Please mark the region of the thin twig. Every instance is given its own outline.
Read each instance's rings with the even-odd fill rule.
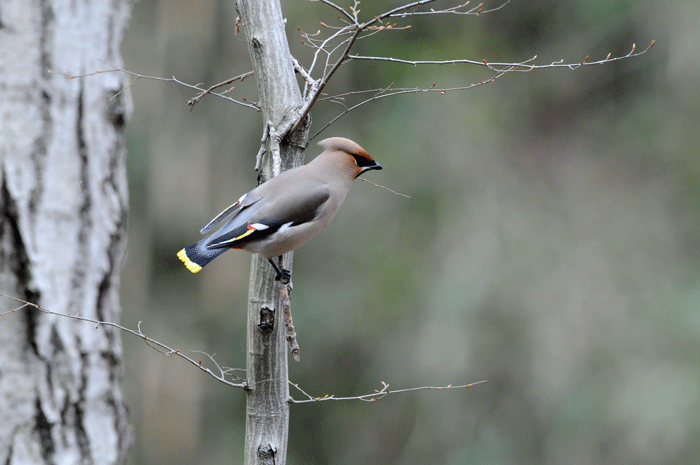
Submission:
[[[218,381],[232,387],[247,389],[247,381],[237,376],[233,372],[246,370],[241,369],[221,367],[212,355],[199,351],[192,350],[191,352],[202,354],[209,358],[219,371],[218,375],[210,369],[202,366],[202,360],[196,361],[185,355],[178,349],[173,349],[164,344],[145,335],[141,329],[142,322],[138,321],[137,330],[133,330],[112,322],[107,322],[85,317],[52,311],[41,306],[0,292],[0,296],[19,302],[21,305],[13,309],[0,313],[0,317],[8,314],[15,313],[25,308],[29,311],[34,309],[46,314],[70,318],[94,324],[96,329],[101,325],[112,327],[139,337],[144,341],[147,346],[167,356],[179,356]],[[389,384],[382,381],[382,389],[370,394],[350,397],[338,397],[326,394],[316,397],[310,395],[295,383],[288,382],[307,398],[299,400],[290,398],[288,402],[297,404],[333,400],[339,401],[346,400],[357,400],[369,402],[377,401],[389,394],[403,393],[416,391],[429,390],[463,389],[487,382],[483,380],[476,382],[458,386],[448,385],[443,387],[431,386],[426,386],[394,390],[389,390]],[[289,322],[287,339],[289,342],[289,331],[295,332],[291,320],[291,314],[289,314]],[[228,375],[243,382],[235,383],[224,379]],[[289,297],[287,289],[287,304]],[[285,291],[283,290],[283,299]]]
[[[601,65],[607,63],[640,56],[648,52],[655,44],[655,39],[644,51],[636,52],[636,45],[634,43],[632,49],[628,54],[612,58],[610,54],[604,59],[596,61],[589,61],[587,56],[586,59],[576,63],[564,63],[564,60],[556,61],[548,65],[540,65],[530,64],[537,56],[523,62],[515,63],[488,62],[485,60],[479,61],[466,59],[444,60],[407,60],[390,57],[384,57],[362,56],[354,55],[348,56],[348,60],[382,61],[416,66],[421,65],[445,65],[466,64],[486,67],[495,71],[512,72],[528,72],[534,70],[556,68],[567,68],[574,70],[582,66]]]
[[[446,88],[438,88],[434,82],[431,87],[425,88],[394,88],[391,86],[381,89],[376,89],[372,91],[356,91],[329,97],[325,97],[320,100],[330,100],[334,103],[343,104],[344,110],[318,130],[309,140],[313,140],[325,130],[343,116],[359,107],[376,100],[392,96],[414,93],[424,93],[437,92],[444,95],[448,92],[459,91],[465,90],[485,85],[493,82],[507,73],[509,71],[499,71],[489,79],[475,83],[470,84],[466,86]],[[348,95],[355,95],[376,91],[375,95],[350,107],[335,99]]]
[[[487,382],[487,380],[482,380],[473,383],[455,386],[449,385],[443,387],[431,386],[427,386],[394,390],[389,390],[389,384],[381,381],[383,387],[380,391],[376,389],[374,393],[357,396],[341,397],[337,397],[333,395],[324,394],[321,396],[312,396],[299,387],[296,383],[288,382],[306,397],[306,399],[299,400],[291,398],[288,402],[297,404],[315,402],[327,401],[331,400],[340,401],[356,400],[368,402],[373,402],[379,400],[387,395],[392,394],[426,390],[466,389]]]
[[[421,11],[406,12],[392,15],[390,16],[404,18],[410,16],[424,15],[447,14],[468,15],[472,15],[476,16],[487,13],[490,13],[501,9],[511,1],[507,0],[498,7],[485,10],[482,9],[483,3],[466,11],[459,11],[459,9],[463,8],[470,4],[470,1],[458,6],[448,8],[441,10]]]
[[[503,9],[511,0],[505,0],[497,7],[484,10],[483,3],[464,11],[469,2],[440,10],[430,9],[430,11],[420,10],[423,6],[437,0],[423,0],[400,6],[376,16],[365,22],[360,22],[358,16],[360,12],[358,0],[347,10],[328,0],[319,1],[335,9],[342,14],[337,18],[345,25],[341,27],[320,23],[323,27],[336,31],[324,40],[316,37],[321,33],[309,34],[302,31],[303,43],[316,51],[307,73],[310,77],[322,51],[326,56],[322,78],[312,82],[318,83],[316,89],[308,90],[308,79],[304,94],[305,104],[298,114],[300,118],[289,128],[291,132],[296,131],[301,121],[317,101],[329,99],[344,106],[344,110],[314,135],[311,140],[345,114],[369,102],[392,95],[423,92],[439,92],[443,94],[449,91],[463,90],[493,82],[504,74],[512,72],[527,72],[535,70],[554,68],[567,68],[574,70],[582,66],[598,65],[639,56],[650,50],[656,42],[654,40],[644,51],[636,52],[635,44],[627,55],[612,58],[610,53],[605,59],[591,62],[588,57],[577,63],[566,63],[562,60],[546,65],[536,65],[532,63],[537,57],[522,62],[512,63],[491,62],[465,59],[445,60],[406,60],[390,57],[381,57],[350,55],[350,51],[357,40],[371,36],[382,30],[395,29],[405,29],[411,26],[398,26],[389,22],[383,23],[385,18],[404,18],[409,16],[429,14],[465,14],[478,15]],[[333,75],[341,65],[352,60],[382,61],[416,66],[423,65],[455,65],[462,64],[483,66],[496,73],[493,77],[477,84],[446,89],[395,89],[391,91],[381,90],[371,98],[349,107],[332,97],[321,98],[323,90]],[[281,137],[287,136],[286,128],[279,128]],[[340,55],[331,63],[331,58],[341,49]],[[330,46],[337,39],[341,39],[337,45]]]
[[[371,181],[364,178],[359,178],[360,180],[371,184],[377,187],[387,190],[392,193],[399,196],[406,197],[404,198],[412,198],[408,195],[396,192],[389,188],[375,183]]]
[[[614,58],[609,53],[604,60],[590,61],[588,57],[578,63],[565,63],[561,60],[547,65],[536,65],[531,63],[537,56],[518,63],[491,63],[484,60],[480,61],[468,60],[418,61],[404,60],[388,57],[347,56],[349,60],[367,60],[386,61],[407,64],[415,66],[422,65],[430,65],[465,64],[483,66],[497,73],[487,80],[465,86],[448,88],[436,88],[434,83],[431,88],[392,88],[393,84],[386,88],[362,91],[355,91],[317,99],[320,101],[329,100],[343,105],[344,110],[318,130],[309,140],[312,140],[343,116],[359,107],[376,100],[391,96],[410,93],[439,92],[443,94],[449,92],[466,90],[493,82],[507,73],[516,72],[528,72],[538,69],[560,68],[564,67],[573,70],[582,66],[595,65],[602,65],[606,63],[636,57],[648,52],[655,44],[655,40],[644,50],[636,53],[636,45],[633,44],[632,49],[628,54]],[[374,96],[349,107],[337,100],[349,95],[357,95],[371,92],[376,92]]]
[[[298,116],[297,121],[293,124],[289,130],[289,134],[294,133],[300,126],[321,94],[323,89],[347,57],[352,46],[363,28],[357,28],[355,32],[350,39],[342,54],[340,59],[334,64],[329,72],[319,81],[316,89],[310,92]],[[283,136],[287,135],[286,131]]]
[[[318,82],[318,87],[307,96],[305,103],[299,113],[297,121],[292,125],[288,132],[280,132],[281,136],[284,137],[289,133],[293,133],[298,129],[317,100],[320,96],[322,91],[340,66],[345,62],[354,43],[362,32],[385,17],[412,8],[436,1],[437,0],[422,0],[398,7],[373,18],[367,22],[360,24],[356,17],[360,10],[356,10],[357,2],[353,8],[354,15],[351,15],[336,5],[327,0],[319,0],[341,11],[353,22],[354,32],[347,41],[343,51],[337,60]]]
[[[355,1],[354,5],[350,7],[351,13],[328,0],[320,0],[320,2],[330,6],[342,13],[341,19],[343,15],[351,22],[346,26],[340,29],[328,39],[319,44],[313,44],[317,50],[309,72],[313,70],[319,51],[326,51],[326,70],[322,78],[318,80],[316,89],[309,91],[305,98],[304,105],[298,114],[298,118],[287,132],[279,131],[282,137],[297,130],[308,113],[319,98],[324,88],[340,66],[348,60],[353,59],[349,54],[354,44],[363,32],[373,29],[375,24],[379,23],[383,27],[382,20],[388,17],[392,17],[412,9],[415,11],[424,5],[434,2],[438,0],[421,0],[397,7],[374,17],[366,22],[360,23],[357,17],[360,10],[357,9],[359,2]],[[329,52],[324,49],[329,41],[344,34],[351,34],[349,38],[345,39],[335,48]],[[330,57],[339,46],[343,46],[343,51],[328,71]],[[478,13],[482,12],[479,5]]]
[[[239,80],[242,82],[248,77],[254,75],[254,71],[250,71],[212,86],[208,89],[198,94],[187,102],[187,105],[191,107],[190,112],[194,107],[196,103],[198,103],[201,98],[207,94],[213,93],[211,92],[216,89],[230,84]],[[224,92],[229,92],[234,89],[232,88]]]
[[[354,21],[356,19],[351,15],[346,11],[346,10],[339,6],[328,0],[320,0],[321,3],[328,5],[337,10],[342,14],[346,16],[350,21]]]
[[[137,80],[142,79],[154,80],[164,82],[173,82],[192,89],[211,94],[230,101],[236,104],[258,111],[261,111],[258,105],[249,102],[237,100],[222,93],[212,92],[207,92],[207,89],[203,89],[200,84],[192,85],[179,80],[174,76],[171,78],[166,78],[143,75],[108,64],[113,69],[103,70],[96,70],[95,72],[78,75],[71,75],[66,72],[59,73],[70,79],[74,79],[92,76],[99,74],[119,72],[135,77],[130,83],[110,98],[112,100],[134,84]],[[53,73],[50,69],[48,73]]]
[[[221,375],[218,375],[208,368],[203,366],[201,361],[196,361],[185,355],[178,349],[173,349],[164,344],[145,335],[141,330],[141,322],[139,322],[137,331],[125,327],[115,323],[97,320],[96,319],[52,311],[41,306],[15,297],[0,293],[0,296],[13,300],[22,304],[21,306],[6,312],[0,313],[0,316],[15,312],[26,307],[30,307],[47,314],[65,317],[94,324],[96,329],[102,326],[113,327],[128,333],[139,337],[151,348],[167,356],[177,356],[182,358],[202,371],[211,376],[218,381],[231,387],[246,388],[247,384],[244,380],[242,383],[236,383],[226,380],[224,376],[225,372],[219,368]],[[208,357],[213,360],[213,355]]]

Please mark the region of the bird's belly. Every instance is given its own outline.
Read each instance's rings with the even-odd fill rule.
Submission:
[[[288,225],[284,225],[277,231],[271,235],[261,240],[248,243],[244,248],[247,252],[259,254],[267,258],[272,258],[294,250],[307,242],[314,237],[323,229],[323,225],[306,223],[301,225],[294,226]]]

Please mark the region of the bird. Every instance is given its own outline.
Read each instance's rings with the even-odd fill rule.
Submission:
[[[197,273],[208,263],[229,249],[239,249],[264,256],[276,271],[276,280],[288,284],[291,278],[291,272],[276,265],[272,259],[301,246],[321,232],[335,216],[344,200],[353,181],[367,171],[384,169],[363,148],[351,140],[340,137],[332,137],[317,143],[325,150],[308,164],[285,171],[243,195],[233,204],[224,210],[200,230],[202,234],[208,233],[230,218],[218,231],[199,241],[180,250],[177,255],[190,272]]]

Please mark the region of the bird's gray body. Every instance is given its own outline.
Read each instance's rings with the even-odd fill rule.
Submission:
[[[204,265],[229,248],[240,249],[259,254],[269,259],[298,248],[314,237],[329,224],[341,206],[354,179],[365,171],[382,168],[359,145],[347,139],[331,138],[320,142],[327,149],[311,162],[306,165],[288,170],[273,178],[244,195],[235,203],[226,209],[202,229],[202,234],[211,231],[229,218],[228,222],[214,234],[182,250],[178,255],[191,271],[198,272]]]

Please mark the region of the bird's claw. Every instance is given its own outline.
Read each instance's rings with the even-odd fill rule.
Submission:
[[[285,269],[280,269],[276,277],[275,278],[276,281],[280,281],[284,284],[289,284],[291,277],[291,273],[289,270]]]

